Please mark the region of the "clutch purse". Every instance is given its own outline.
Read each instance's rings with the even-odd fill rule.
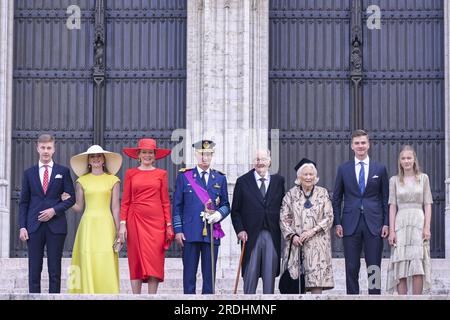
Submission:
[[[114,252],[118,253],[119,252],[120,252],[123,246],[124,245],[120,242],[119,238],[116,238],[116,239],[113,244],[113,248]]]

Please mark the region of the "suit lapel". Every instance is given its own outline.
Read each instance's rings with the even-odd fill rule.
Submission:
[[[58,167],[56,163],[54,163],[52,170],[51,176],[50,177],[49,184],[47,190],[47,194],[50,189],[55,179],[55,177],[57,173],[57,167]]]
[[[276,179],[274,175],[270,175],[269,185],[268,189],[266,193],[266,203],[270,203],[270,201],[274,188],[271,187],[276,183]]]
[[[208,178],[207,185],[206,189],[210,197],[213,201],[214,204],[215,202],[215,200],[216,194],[214,194],[213,190],[212,193],[208,192],[213,189],[212,186],[216,180],[216,176],[213,172],[211,168],[210,170],[209,176]]]
[[[253,193],[255,194],[257,199],[263,204],[264,204],[264,199],[258,187],[255,177],[255,170],[252,170],[249,175],[248,175],[246,180],[250,187],[251,188],[253,189]],[[266,194],[267,196],[267,191]]]
[[[208,176],[207,187],[206,185],[207,190],[211,190],[210,189],[213,184],[215,180],[215,175],[212,170],[213,169],[210,169],[209,178]]]
[[[375,172],[375,163],[374,163],[371,161],[369,161],[369,171],[368,175],[367,180],[365,191],[364,193],[366,193],[368,188],[369,188],[370,180],[371,182],[371,177],[373,177]]]
[[[348,169],[350,172],[349,171],[349,176],[350,176],[352,180],[352,184],[355,186],[359,193],[360,193],[360,191],[357,176],[356,178],[355,162],[356,161],[352,160],[349,162],[349,166]]]
[[[205,189],[205,187],[201,179],[200,171],[199,173],[197,166],[195,169],[194,176],[195,180],[200,187],[204,189]]]
[[[33,172],[34,186],[35,184],[38,188],[41,194],[44,195],[44,193],[42,185],[39,174],[39,167],[37,164],[34,168]]]

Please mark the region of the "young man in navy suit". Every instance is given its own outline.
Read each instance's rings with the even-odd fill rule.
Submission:
[[[47,249],[49,280],[49,293],[60,293],[61,281],[61,262],[64,243],[67,232],[67,225],[65,211],[75,204],[75,196],[73,184],[69,169],[53,162],[52,158],[55,151],[55,140],[53,136],[44,133],[37,140],[37,151],[40,155],[38,164],[26,170],[23,175],[19,209],[20,240],[27,242],[29,263],[29,293],[41,293],[41,276],[45,246]],[[62,201],[60,196],[65,192],[71,195],[69,199]]]
[[[338,168],[334,190],[333,199],[334,222],[336,235],[343,239],[345,262],[347,294],[359,294],[359,286],[360,256],[363,248],[369,279],[369,294],[381,294],[381,264],[383,245],[383,238],[388,237],[388,209],[389,181],[387,171],[384,165],[369,159],[368,152],[370,146],[368,134],[363,130],[357,130],[352,133],[351,148],[355,155],[354,159],[344,163]],[[342,203],[344,199],[344,205],[342,210]]]

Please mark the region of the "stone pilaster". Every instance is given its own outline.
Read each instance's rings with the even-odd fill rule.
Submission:
[[[230,201],[236,178],[251,169],[251,160],[257,148],[266,148],[268,143],[268,61],[269,13],[268,0],[197,0],[188,2],[187,43],[187,90],[186,153],[188,165],[195,163],[191,147],[192,142],[204,138],[213,139],[216,143],[216,152],[212,166],[226,172],[229,185]],[[228,266],[239,257],[239,249],[234,231],[231,224],[231,219],[227,218],[222,224],[226,235],[220,249],[219,268]]]
[[[14,1],[11,0],[0,1],[0,116],[0,211],[0,257],[5,258],[9,257],[10,231],[10,191],[11,171],[10,154],[11,154],[12,96],[13,43],[13,25],[14,13],[13,9]]]
[[[450,259],[450,191],[450,4],[448,1],[444,1],[444,27],[445,63],[445,139],[445,174],[446,178],[445,183],[446,187],[445,194],[445,199],[446,203],[445,210],[445,259],[448,260]]]

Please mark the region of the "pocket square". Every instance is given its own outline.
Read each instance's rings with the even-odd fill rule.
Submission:
[[[60,174],[57,174],[55,177],[55,179],[61,179],[64,177]]]
[[[378,175],[374,175],[372,178],[372,179],[376,179],[380,177]]]

